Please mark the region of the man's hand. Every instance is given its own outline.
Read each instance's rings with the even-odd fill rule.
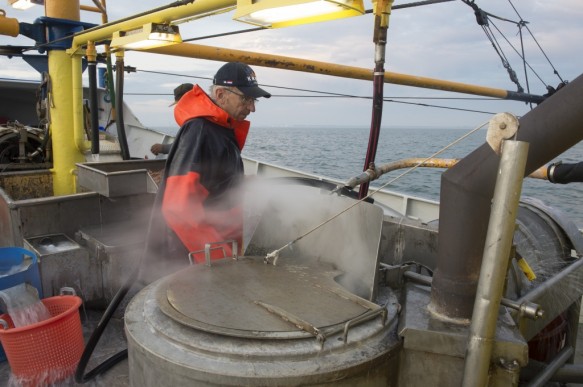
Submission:
[[[162,148],[162,144],[155,143],[157,144],[152,145],[151,150],[150,148],[151,152],[155,155],[157,155],[161,152]]]

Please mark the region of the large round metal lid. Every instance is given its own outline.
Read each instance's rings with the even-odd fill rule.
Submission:
[[[350,293],[335,282],[334,277],[340,274],[329,265],[300,263],[294,264],[293,259],[287,258],[276,266],[263,263],[263,257],[244,257],[237,260],[227,259],[213,262],[211,266],[195,265],[169,276],[162,280],[156,290],[156,299],[163,313],[182,324],[204,331],[239,337],[268,338],[298,338],[312,336],[320,338],[332,333],[341,332],[347,325],[371,319],[384,314],[386,309]]]

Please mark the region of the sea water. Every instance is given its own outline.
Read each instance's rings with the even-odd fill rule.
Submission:
[[[256,127],[252,126],[243,151],[243,156],[284,167],[345,181],[363,171],[370,130],[368,127],[344,127],[340,126],[318,127]],[[413,128],[383,128],[380,133],[377,153],[375,161],[377,165],[407,158],[427,158],[447,146],[473,129]],[[583,183],[555,184],[543,180],[530,178],[524,180],[522,195],[538,198],[548,205],[565,213],[579,228],[583,229]],[[385,188],[385,189],[431,200],[439,200],[440,178],[445,169],[427,168],[418,168]],[[485,143],[487,129],[481,129],[436,157],[443,158],[462,158]],[[583,143],[579,143],[562,154],[553,161],[561,160],[565,163],[575,163],[583,161]],[[385,175],[370,186],[381,185],[402,174],[405,170],[396,170]],[[174,136],[178,128],[159,128],[165,132]]]
[[[252,128],[243,152],[246,157],[302,171],[338,179],[345,181],[362,172],[368,144],[369,128],[335,127],[309,127],[291,128]],[[422,128],[393,129],[395,128],[381,130],[375,163],[378,165],[406,158],[426,158],[439,151],[471,130],[457,129]],[[544,180],[528,178],[524,180],[522,195],[538,198],[550,206],[562,211],[577,224],[578,228],[583,228],[583,183],[554,184]],[[439,200],[441,176],[445,169],[427,168],[418,168],[386,187],[386,189],[432,200]],[[478,131],[438,156],[440,158],[462,158],[484,144],[487,130]],[[570,149],[552,161],[561,160],[565,163],[575,163],[583,161],[583,141]],[[381,185],[402,174],[405,170],[396,170],[385,175],[375,183]]]

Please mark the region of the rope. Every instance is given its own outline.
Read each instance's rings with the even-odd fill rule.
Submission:
[[[469,132],[460,137],[425,159],[415,165],[399,175],[368,194],[367,196],[360,199],[345,209],[316,226],[303,234],[279,248],[267,254],[264,260],[265,263],[269,263],[270,259],[273,259],[273,265],[276,265],[279,255],[282,251],[328,223],[337,218],[362,202],[368,199],[381,190],[421,166],[429,160],[437,156],[458,143],[477,131],[489,123],[487,120],[486,122],[473,129]],[[333,194],[336,190],[332,192]]]

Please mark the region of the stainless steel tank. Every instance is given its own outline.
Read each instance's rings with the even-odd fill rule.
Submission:
[[[333,279],[341,273],[329,264],[287,259],[276,266],[264,263],[262,257],[244,257],[213,262],[212,266],[195,265],[154,282],[138,293],[126,310],[125,321],[128,342],[130,386],[313,386],[317,385],[352,386],[396,386],[399,343],[396,332],[398,302],[395,295],[387,289],[374,303],[348,292]]]

